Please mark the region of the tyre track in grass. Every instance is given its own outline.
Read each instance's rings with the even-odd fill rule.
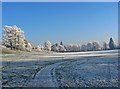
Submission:
[[[105,56],[107,55],[101,55],[97,54],[99,55],[95,54],[97,55],[92,55],[80,57],[80,56],[76,58],[71,58],[69,59],[65,58],[64,61],[59,62],[49,65],[48,65],[40,70],[35,76],[33,79],[32,78],[28,84],[29,87],[59,87],[59,83],[58,83],[56,78],[55,75],[55,71],[56,67],[57,67],[62,64],[66,62],[72,61],[76,61],[80,59],[81,58],[97,57]],[[90,60],[88,59],[85,61],[80,63],[83,64],[84,64],[88,62]]]
[[[77,59],[70,59],[60,62],[49,65],[43,68],[36,74],[34,78],[29,81],[28,86],[31,87],[59,87],[55,76],[55,68],[61,64],[62,64],[69,61],[74,60],[74,61]]]
[[[65,59],[64,61],[55,63],[53,64],[48,65],[40,70],[35,76],[34,78],[29,81],[28,86],[31,87],[60,87],[59,82],[57,81],[55,72],[57,67],[62,64],[64,64],[68,62],[74,62],[80,60],[80,58],[73,58],[71,59]],[[82,58],[81,59],[81,64],[86,64],[84,63],[88,62],[89,59],[86,59],[86,60],[82,62],[82,60],[85,60],[83,59],[88,57],[84,57]]]

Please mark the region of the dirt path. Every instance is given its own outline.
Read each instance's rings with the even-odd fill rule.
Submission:
[[[60,62],[58,63],[54,63],[56,64],[49,65],[39,71],[36,75],[34,79],[30,80],[29,84],[27,85],[30,87],[58,87],[58,86],[55,76],[55,68],[59,65],[63,63],[66,63],[64,62]]]

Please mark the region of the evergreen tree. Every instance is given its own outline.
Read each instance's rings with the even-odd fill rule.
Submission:
[[[63,45],[63,42],[61,40],[60,45]]]
[[[114,39],[110,38],[109,45],[109,47],[111,50],[115,49],[115,45],[113,40]]]

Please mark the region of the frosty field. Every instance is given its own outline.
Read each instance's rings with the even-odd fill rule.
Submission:
[[[34,87],[61,87],[65,86],[70,87],[118,87],[118,50],[115,50],[111,51],[101,51],[85,52],[81,52],[61,53],[52,53],[44,54],[30,53],[3,55],[2,56],[2,83],[3,87],[29,87],[27,86]]]

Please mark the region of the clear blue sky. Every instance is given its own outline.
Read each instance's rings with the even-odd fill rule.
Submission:
[[[101,43],[104,41],[108,42],[110,37],[113,37],[114,40],[117,41],[118,35],[118,7],[117,2],[105,3],[101,2],[97,3],[89,2],[82,3],[84,2],[74,3],[52,3],[54,2],[46,3],[38,2],[40,3],[33,3],[25,2],[23,3],[17,2],[15,3],[3,3],[2,9],[3,9],[2,13],[3,17],[3,21],[2,25],[16,25],[22,29],[25,33],[25,35],[26,39],[30,41],[35,45],[44,43],[44,41],[49,40],[53,43],[63,41],[64,44],[72,44],[70,43],[77,44],[82,44],[93,41],[98,41]]]

